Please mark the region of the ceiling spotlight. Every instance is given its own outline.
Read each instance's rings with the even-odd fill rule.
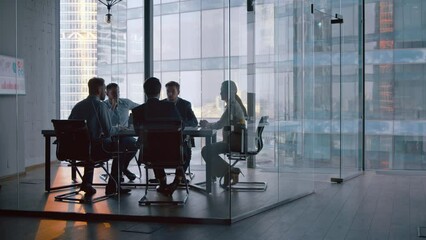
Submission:
[[[101,3],[107,7],[107,14],[105,16],[105,22],[107,23],[111,23],[112,17],[111,11],[111,7],[118,3],[122,1],[123,0],[97,0]]]

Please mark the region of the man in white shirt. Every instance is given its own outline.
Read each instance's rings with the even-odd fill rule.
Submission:
[[[104,102],[108,108],[108,110],[111,120],[112,125],[121,128],[127,128],[129,120],[129,111],[136,107],[140,105],[128,99],[119,97],[120,94],[119,87],[116,83],[109,83],[106,88],[108,99],[104,101]],[[121,161],[121,169],[124,175],[130,180],[134,180],[136,177],[136,175],[127,169],[130,161],[135,155],[137,149],[136,147],[131,149],[126,149],[129,153],[126,157],[126,161]],[[120,140],[121,143],[125,143],[126,146],[136,146],[136,142],[135,138],[131,137],[121,137]]]

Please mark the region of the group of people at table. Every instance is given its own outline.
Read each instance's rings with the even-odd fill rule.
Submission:
[[[105,191],[107,195],[116,193],[127,194],[132,190],[125,188],[119,188],[117,182],[123,180],[122,173],[131,181],[137,177],[128,169],[130,160],[134,157],[139,147],[139,141],[130,136],[119,136],[118,144],[112,139],[122,129],[128,127],[129,111],[132,111],[134,129],[136,133],[140,131],[145,121],[151,121],[157,119],[168,119],[182,122],[183,127],[194,127],[199,124],[201,128],[218,129],[223,129],[223,141],[210,144],[203,147],[201,153],[204,160],[210,163],[212,178],[223,177],[223,185],[234,184],[238,182],[238,177],[241,172],[239,168],[232,167],[219,155],[229,152],[231,144],[229,142],[231,130],[228,126],[244,123],[247,116],[247,112],[241,100],[237,94],[237,85],[232,81],[223,81],[220,91],[221,99],[227,103],[225,111],[217,122],[211,123],[205,120],[198,121],[191,107],[191,103],[179,97],[180,91],[180,84],[174,81],[166,83],[167,98],[160,101],[161,83],[158,78],[152,77],[145,80],[143,87],[148,101],[140,105],[126,98],[120,98],[119,86],[113,82],[106,86],[103,78],[93,77],[88,82],[89,96],[75,105],[72,110],[69,119],[81,119],[86,121],[91,141],[91,154],[92,160],[112,159],[111,175],[113,179],[109,179]],[[173,182],[168,185],[164,169],[154,169],[155,177],[159,184],[156,189],[159,193],[170,197],[184,179],[184,175],[189,165],[191,157],[190,144],[184,144],[184,164],[182,168],[178,168]],[[80,189],[86,196],[96,194],[96,189],[92,186],[94,169],[86,165]],[[120,150],[118,158],[111,155],[118,146]],[[238,140],[231,145],[238,145]]]

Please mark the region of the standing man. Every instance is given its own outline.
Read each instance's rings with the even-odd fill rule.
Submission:
[[[89,91],[89,96],[85,99],[77,103],[73,108],[69,117],[69,119],[79,119],[86,120],[88,129],[90,134],[91,146],[91,155],[93,161],[113,158],[111,152],[114,150],[111,138],[113,134],[117,133],[117,129],[112,127],[111,121],[109,115],[106,105],[102,102],[105,98],[105,84],[104,79],[96,77],[89,79],[88,85]],[[80,190],[85,192],[86,195],[92,195],[96,193],[96,189],[92,188],[93,176],[93,167],[86,167],[84,169],[84,174]],[[112,178],[110,179],[106,188],[106,194],[109,195],[117,192],[117,185]],[[118,173],[118,159],[114,157],[111,170],[111,174],[116,180]],[[130,189],[120,189],[121,194],[130,192]]]
[[[133,109],[132,111],[134,119],[134,124],[135,132],[139,134],[144,125],[148,122],[153,122],[159,119],[165,119],[173,121],[181,121],[180,115],[176,107],[173,103],[159,100],[161,88],[160,80],[154,77],[149,77],[145,82],[143,86],[144,87],[144,91],[148,99],[145,103]],[[155,177],[159,182],[159,186],[157,187],[157,191],[165,195],[169,196],[173,194],[182,179],[184,179],[184,173],[182,168],[177,168],[175,178],[172,184],[167,185],[167,180],[166,175],[164,169],[154,169]]]
[[[192,109],[190,102],[179,97],[180,91],[180,84],[174,81],[171,81],[166,84],[167,95],[167,99],[162,100],[172,102],[173,102],[178,110],[181,116],[184,127],[195,127],[198,125],[198,121]],[[194,144],[194,140],[195,139],[191,138],[185,142],[184,153],[185,162],[184,169],[185,173],[190,163],[191,158],[192,154],[191,148]]]
[[[111,83],[106,86],[108,99],[104,101],[107,107],[111,118],[111,122],[113,126],[117,126],[119,128],[127,128],[129,120],[129,111],[136,107],[140,105],[128,99],[124,98],[120,98],[120,94],[119,87],[116,83]],[[128,170],[128,166],[131,160],[135,155],[137,150],[136,145],[136,140],[130,136],[120,137],[120,142],[127,146],[136,146],[130,149],[125,149],[126,152],[124,161],[122,161],[120,166],[124,175],[130,180],[134,180],[137,176],[135,174]]]

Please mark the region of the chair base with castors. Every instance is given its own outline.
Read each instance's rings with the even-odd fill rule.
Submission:
[[[188,181],[184,177],[184,184],[179,184],[179,189],[184,187],[185,191],[183,194],[182,191],[176,191],[170,196],[165,196],[155,190],[159,183],[157,181],[153,184],[147,184],[145,188],[145,192],[143,197],[139,201],[139,206],[162,205],[185,205],[189,195]],[[146,178],[146,182],[155,182],[151,180],[153,179],[148,179],[148,172],[149,166],[145,172]],[[154,188],[150,188],[151,185]]]
[[[139,133],[139,139],[142,139],[140,151],[140,158],[144,164],[146,181],[145,194],[139,201],[139,205],[144,206],[155,204],[182,205],[186,203],[189,195],[188,181],[186,181],[185,174],[181,174],[184,181],[185,191],[173,191],[182,184],[175,183],[172,188],[167,185],[168,190],[172,189],[167,194],[166,187],[161,187],[163,190],[159,190],[149,191],[148,169],[152,169],[162,171],[165,169],[178,169],[183,172],[185,162],[183,152],[183,147],[182,122],[173,120],[157,120],[155,121],[145,121],[142,128]],[[160,179],[164,186],[166,183],[166,175],[164,171],[164,179]]]
[[[268,123],[267,120],[269,116],[262,116],[257,127],[255,140],[256,150],[254,151],[248,151],[247,140],[247,132],[244,125],[241,130],[241,149],[237,152],[232,151],[226,155],[230,161],[234,161],[231,166],[231,171],[239,161],[246,161],[249,157],[257,155],[263,148],[263,144],[262,135],[264,128]],[[239,181],[235,183],[229,182],[229,184],[221,184],[222,187],[228,190],[237,191],[266,191],[267,187],[267,182],[259,181]],[[219,182],[222,183],[222,177]]]
[[[104,165],[109,159],[93,160],[91,151],[92,149],[88,128],[85,120],[52,120],[57,138],[57,146],[56,155],[58,160],[67,162],[69,166],[78,173],[81,179],[84,179],[78,167],[102,168],[110,178],[111,176]],[[83,203],[91,203],[103,200],[115,195],[117,193],[103,195],[98,197],[94,197],[96,191],[89,194],[80,195],[81,189],[80,190],[54,196],[56,201]],[[79,187],[79,184],[75,185]]]

